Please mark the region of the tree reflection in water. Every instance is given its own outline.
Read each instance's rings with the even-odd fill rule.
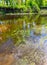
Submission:
[[[28,16],[24,16],[12,19],[6,19],[8,20],[4,19],[0,21],[3,23],[5,22],[5,24],[0,24],[0,52],[1,50],[0,55],[2,58],[2,63],[0,60],[0,64],[3,65],[46,65],[47,59],[46,60],[47,56],[47,26],[44,24],[47,24],[46,22],[47,22],[45,18],[47,17],[42,17],[38,15],[32,15]],[[12,58],[13,63],[9,60],[10,59]],[[9,57],[9,59],[8,59],[8,55]],[[1,53],[2,51],[2,55]],[[5,53],[5,57],[4,55]],[[7,52],[8,51],[10,52]]]

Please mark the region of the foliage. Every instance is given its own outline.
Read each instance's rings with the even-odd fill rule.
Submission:
[[[45,0],[32,0],[34,1],[30,0],[0,0],[0,7],[7,7],[18,8],[22,8],[24,12],[28,11],[29,13],[30,11],[27,10],[35,11],[39,12],[40,11],[40,7],[43,6],[47,6],[47,1]]]

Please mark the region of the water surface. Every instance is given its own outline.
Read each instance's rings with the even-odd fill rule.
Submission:
[[[0,60],[0,64],[3,65],[3,64],[6,65],[4,64],[9,65],[46,65],[47,63],[47,16],[33,15],[28,16],[30,15],[26,16],[17,16],[12,18],[11,16],[10,18],[8,17],[4,18],[6,17],[0,19],[0,56],[1,56]],[[10,59],[12,59],[12,62],[8,60]],[[2,61],[1,59],[2,57]],[[9,56],[9,59],[8,58]]]

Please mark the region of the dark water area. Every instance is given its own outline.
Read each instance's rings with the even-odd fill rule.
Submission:
[[[47,65],[47,16],[33,15],[29,15],[27,16],[13,16],[15,17],[11,16],[12,17],[6,16],[7,17],[3,16],[4,17],[0,18],[0,55],[3,53],[8,53],[6,54],[10,53],[10,55],[8,55],[13,57],[12,61],[13,60],[14,60],[12,64],[11,63],[10,61],[10,64],[7,65],[46,65]],[[4,61],[5,63],[5,61],[8,62],[5,60],[6,61],[1,60],[3,61],[2,64],[0,61],[0,65],[3,65],[4,62],[4,64],[5,65]],[[6,57],[7,56],[3,57],[6,58]]]

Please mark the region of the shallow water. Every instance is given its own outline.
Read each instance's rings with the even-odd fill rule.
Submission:
[[[28,16],[30,15],[26,16],[18,16],[11,18],[12,17],[8,18],[7,16],[7,19],[5,18],[0,19],[0,65],[47,65],[47,16],[33,15]],[[11,60],[12,58],[12,62]]]

